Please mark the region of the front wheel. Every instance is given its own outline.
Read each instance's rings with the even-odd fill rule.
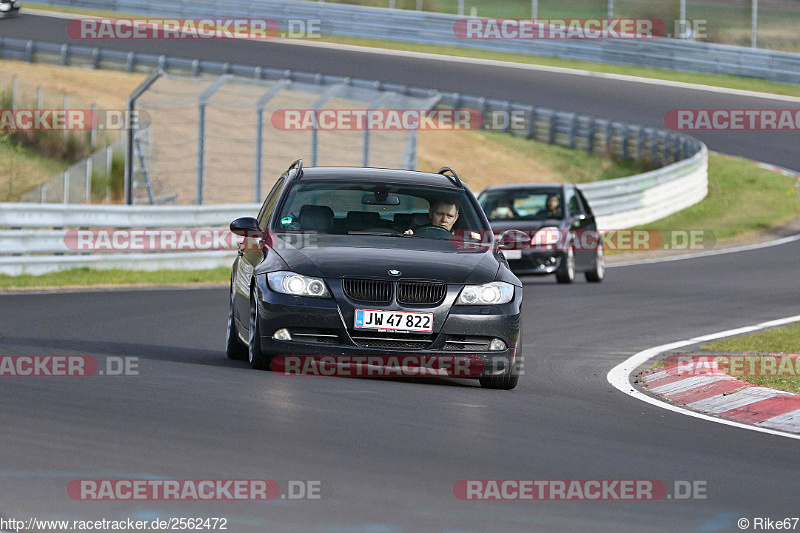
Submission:
[[[250,298],[250,311],[249,334],[248,358],[250,365],[253,369],[264,370],[269,369],[271,358],[262,351],[261,342],[260,322],[258,314],[258,307],[256,301],[255,287]]]
[[[561,264],[556,272],[556,278],[559,283],[572,283],[575,278],[575,266],[574,247],[570,245],[562,260]]]
[[[598,244],[594,266],[592,270],[585,272],[585,277],[588,282],[602,282],[604,278],[605,266],[603,246]]]

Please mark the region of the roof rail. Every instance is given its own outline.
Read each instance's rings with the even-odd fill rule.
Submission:
[[[295,179],[300,179],[303,174],[303,159],[298,159],[291,164],[287,170],[287,173],[291,171],[294,168],[296,168]]]
[[[465,188],[464,185],[456,173],[452,168],[446,166],[441,168],[437,172],[437,174],[441,174],[449,178],[452,183],[458,187]],[[445,173],[450,172],[453,176],[449,176]]]

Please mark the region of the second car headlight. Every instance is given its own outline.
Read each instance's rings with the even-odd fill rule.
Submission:
[[[505,282],[493,282],[481,285],[467,285],[461,291],[455,304],[468,305],[491,305],[504,304],[509,302],[513,299],[514,293],[514,286]]]
[[[309,277],[287,271],[268,272],[267,277],[270,288],[277,292],[297,296],[320,297],[329,298],[330,294],[325,283],[322,279]]]

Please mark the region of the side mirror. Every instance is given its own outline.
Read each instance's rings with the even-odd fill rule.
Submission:
[[[585,218],[587,218],[585,214],[581,214],[576,216],[572,217],[572,221],[571,225],[575,228],[580,227],[581,223],[587,219]]]
[[[500,235],[498,239],[498,248],[502,250],[522,250],[530,247],[531,239],[529,235],[523,231],[511,229],[513,230],[507,230]]]
[[[257,238],[263,236],[263,232],[259,227],[258,222],[255,218],[249,217],[244,217],[234,220],[230,225],[230,231],[237,235],[244,237]]]

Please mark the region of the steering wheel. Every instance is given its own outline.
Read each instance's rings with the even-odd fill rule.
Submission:
[[[421,227],[414,230],[414,234],[419,236],[443,239],[450,239],[451,235],[450,231],[443,227],[429,224]]]

